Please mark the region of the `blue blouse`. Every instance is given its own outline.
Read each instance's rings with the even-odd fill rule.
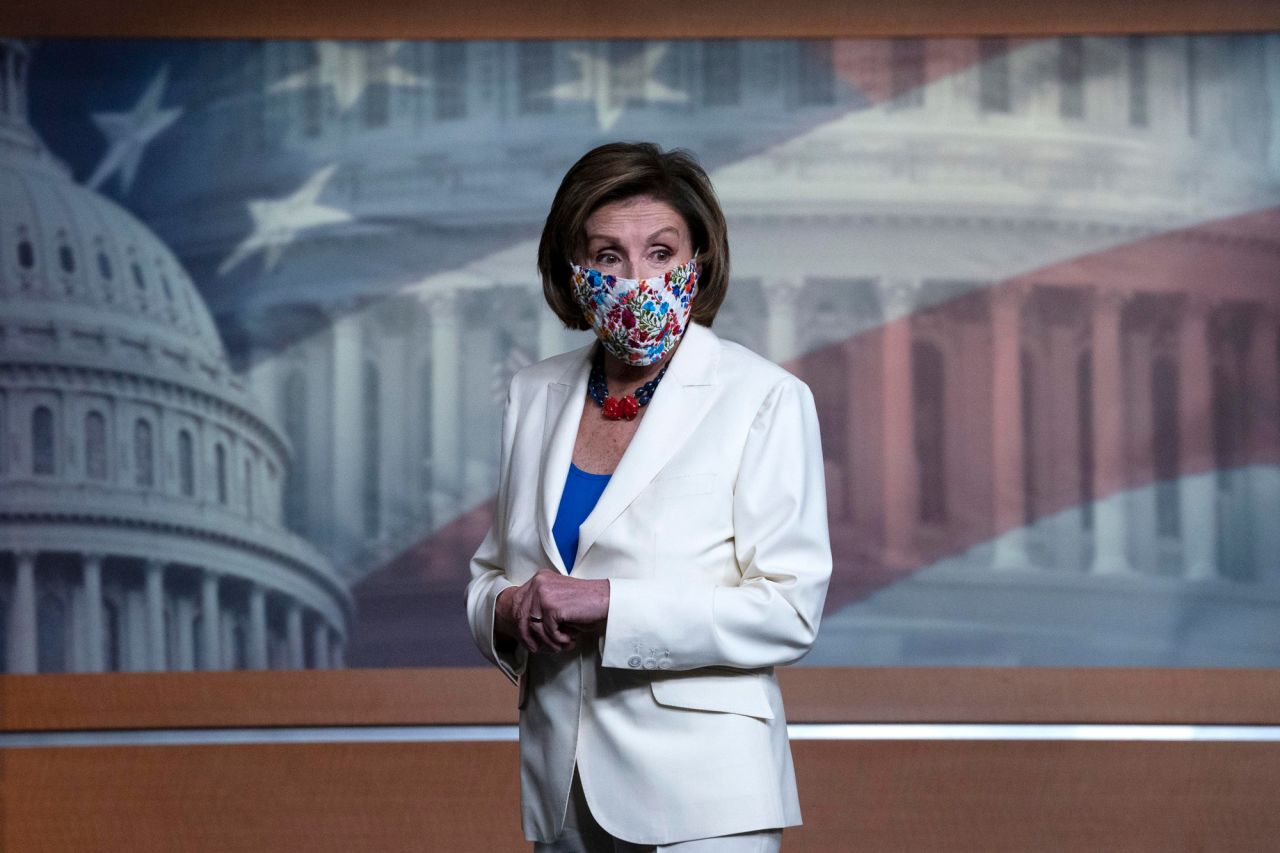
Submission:
[[[553,537],[568,572],[572,571],[576,557],[580,526],[593,509],[612,475],[584,472],[571,462],[552,530]]]

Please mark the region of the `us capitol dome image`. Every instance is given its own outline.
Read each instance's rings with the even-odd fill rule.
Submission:
[[[28,122],[30,48],[23,42],[0,38],[0,672],[23,673],[342,667],[352,600],[323,554],[282,525],[282,489],[293,451],[280,428],[265,418],[242,378],[235,374],[205,304],[175,255],[139,220],[106,197],[74,182],[67,167],[50,153]]]

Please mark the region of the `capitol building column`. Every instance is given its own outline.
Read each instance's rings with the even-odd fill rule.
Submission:
[[[173,653],[174,662],[173,669],[177,671],[191,671],[195,669],[194,652],[195,644],[194,640],[193,623],[196,611],[194,599],[188,595],[183,595],[175,599],[175,616],[177,620],[177,628],[176,632],[177,646]]]
[[[210,671],[222,669],[219,588],[219,577],[215,572],[206,569],[202,577],[201,596],[201,650],[202,654],[199,663],[201,669]]]
[[[262,585],[255,583],[250,586],[249,597],[248,669],[268,669],[266,610],[266,602],[265,589]]]
[[[286,630],[288,645],[288,667],[294,669],[300,669],[305,668],[305,656],[301,605],[295,600],[290,600],[286,614]]]
[[[103,672],[105,667],[104,654],[103,603],[101,579],[101,569],[102,555],[97,553],[86,553],[82,555],[83,561],[83,577],[84,597],[86,610],[84,628],[87,639],[85,646],[89,652],[85,672]]]
[[[1184,577],[1192,580],[1214,578],[1216,574],[1217,517],[1216,512],[1216,478],[1212,431],[1212,380],[1208,339],[1208,320],[1211,304],[1205,299],[1190,294],[1184,306],[1179,334],[1179,426],[1180,518]]]
[[[314,669],[330,669],[329,652],[328,628],[322,616],[318,616],[313,628],[312,637],[313,649],[315,654]]]
[[[461,398],[459,385],[461,376],[460,363],[461,335],[458,298],[455,294],[438,294],[431,298],[429,304],[431,327],[432,455],[433,484],[436,495],[445,492],[449,495],[449,506],[434,506],[433,511],[438,518],[447,518],[457,511],[462,483],[460,422]]]
[[[882,455],[883,473],[882,485],[884,521],[883,558],[886,565],[899,567],[911,564],[915,556],[914,543],[919,502],[918,463],[914,439],[914,413],[911,354],[912,348],[910,317],[915,297],[916,285],[914,281],[896,279],[882,283],[881,302],[884,311],[881,332]]]
[[[164,614],[164,564],[162,560],[152,558],[146,561],[146,597],[148,658],[149,668],[154,671],[162,671],[166,669],[166,636]]]
[[[1075,324],[1050,322],[1048,329],[1052,377],[1048,387],[1059,389],[1072,389],[1073,393],[1053,396],[1051,417],[1054,431],[1054,446],[1048,460],[1051,466],[1050,480],[1054,490],[1054,505],[1067,508],[1051,515],[1048,520],[1053,552],[1058,566],[1076,568],[1086,566],[1088,542],[1083,534],[1085,508],[1079,498],[1081,443],[1083,439],[1080,421],[1081,410],[1078,395],[1079,346],[1082,329]]]
[[[999,286],[991,293],[990,310],[992,349],[992,367],[993,529],[995,549],[992,562],[994,569],[1027,569],[1029,561],[1026,546],[1026,497],[1024,489],[1024,456],[1031,451],[1024,446],[1022,358],[1021,354],[1022,310],[1028,294],[1026,286]]]
[[[1111,288],[1095,292],[1092,307],[1092,367],[1091,371],[1094,454],[1093,464],[1095,553],[1091,571],[1095,574],[1128,573],[1131,569],[1127,554],[1127,524],[1125,462],[1125,410],[1121,340],[1121,314],[1128,294]]]
[[[330,655],[330,662],[331,668],[338,669],[345,667],[344,638],[335,632],[332,639]]]
[[[331,414],[332,418],[331,441],[332,478],[330,482],[330,511],[336,523],[331,526],[330,543],[340,553],[363,541],[363,487],[369,473],[363,469],[364,455],[361,451],[366,440],[363,417],[363,375],[364,363],[361,350],[361,333],[358,316],[354,313],[335,313],[332,324],[332,357]]]
[[[860,377],[857,369],[861,361],[863,337],[854,334],[841,343],[842,365],[844,372],[844,423],[835,426],[844,430],[845,459],[839,490],[843,497],[842,515],[848,522],[855,523],[858,519],[858,491],[861,479],[858,467],[858,443],[859,437],[857,426],[862,415],[859,394]]]
[[[1150,439],[1132,443],[1127,450],[1135,470],[1151,472],[1151,486],[1132,490],[1129,495],[1129,524],[1133,548],[1130,557],[1133,569],[1144,574],[1157,574],[1159,570],[1159,540],[1155,484],[1157,480],[1154,444]],[[1152,402],[1154,390],[1153,373],[1155,361],[1154,340],[1152,334],[1135,334],[1127,340],[1126,389],[1125,402],[1130,432],[1134,436],[1153,436],[1157,435]]]
[[[382,545],[388,545],[414,525],[418,519],[409,501],[401,499],[413,493],[416,470],[412,462],[416,431],[409,429],[398,429],[395,425],[415,423],[417,401],[412,394],[398,392],[410,387],[410,373],[413,356],[413,342],[409,328],[413,321],[412,312],[414,304],[397,298],[390,303],[398,312],[392,319],[383,321],[384,332],[374,344],[377,348],[376,361],[379,391],[378,396],[380,433],[375,442],[382,450],[371,463],[381,467],[377,481],[381,486],[378,496],[380,524],[376,535]]]
[[[563,352],[570,348],[569,332],[560,319],[550,308],[540,302],[535,309],[537,329],[537,352],[536,359],[541,360]]]
[[[16,553],[16,572],[8,642],[8,673],[37,673],[36,589],[34,572],[36,551],[21,550]]]
[[[1275,521],[1280,518],[1280,350],[1278,346],[1280,316],[1274,308],[1268,307],[1256,315],[1250,343],[1249,360],[1249,374],[1250,398],[1253,405],[1250,420],[1251,467],[1250,482],[1252,492],[1254,541],[1255,548],[1254,561],[1261,582],[1280,583],[1280,526]]]
[[[542,360],[559,352],[559,343],[560,335],[559,328],[561,324],[559,318],[551,310],[539,310],[536,315],[537,331],[537,345],[536,360]]]
[[[766,331],[766,343],[767,357],[772,361],[780,364],[798,355],[795,342],[796,328],[796,306],[800,289],[798,281],[784,280],[767,280],[762,284],[768,308]]]

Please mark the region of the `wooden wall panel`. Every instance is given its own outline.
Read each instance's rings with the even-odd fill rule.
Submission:
[[[386,744],[333,744],[115,747],[70,747],[0,751],[3,763],[0,849],[8,853],[306,853],[493,851],[526,849],[520,834],[515,745],[510,743]]]
[[[758,37],[828,37],[843,36],[1011,34],[1225,31],[1280,29],[1280,4],[1255,0],[1126,0],[1078,0],[1056,3],[1015,0],[899,0],[893,3],[852,3],[845,0],[800,0],[786,3],[767,0],[706,0],[691,4],[656,6],[620,0],[560,0],[554,3],[529,3],[518,0],[441,0],[429,3],[416,0],[224,0],[214,3],[203,0],[49,0],[0,4],[0,33],[28,36],[120,36],[371,38],[594,38],[617,37],[682,38],[717,36]]]
[[[482,853],[529,850],[519,831],[516,745],[511,743],[430,744],[426,743],[23,749],[0,752],[0,848],[9,853],[163,853],[203,851],[222,853],[348,853],[352,851]],[[787,853],[870,851],[1021,853],[1124,851],[1272,851],[1279,836],[1280,744],[1037,742],[800,742],[793,744],[806,825],[784,833]]]
[[[315,670],[0,676],[0,731],[47,731],[89,729],[345,725],[510,724],[516,721],[516,690],[495,668],[432,669]],[[963,722],[1280,724],[1280,670],[1211,669],[929,668],[824,668],[792,667],[779,669],[789,722]]]
[[[1033,853],[1121,851],[1128,853],[1177,853],[1181,851],[1275,851],[1280,825],[1275,795],[1280,779],[1280,744],[1045,742],[805,742],[793,744],[807,825],[786,840],[786,853],[830,853],[834,851],[890,851],[965,853]]]

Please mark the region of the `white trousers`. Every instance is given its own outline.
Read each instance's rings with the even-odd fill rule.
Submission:
[[[575,767],[564,827],[559,837],[552,843],[534,842],[534,853],[659,853],[664,850],[673,853],[778,853],[781,847],[782,829],[777,828],[656,845],[637,844],[614,837],[599,825],[591,814]]]

